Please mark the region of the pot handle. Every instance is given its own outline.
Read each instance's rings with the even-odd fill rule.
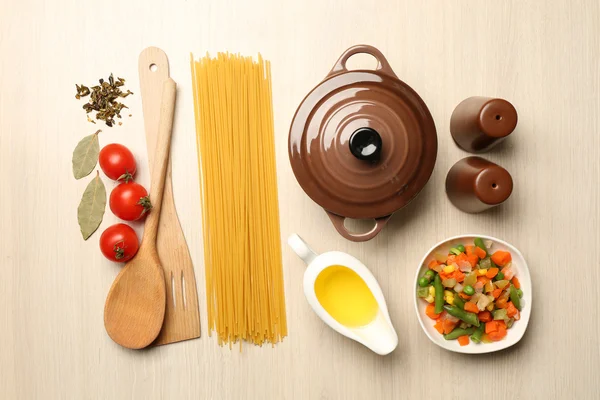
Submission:
[[[386,74],[394,78],[398,79],[396,75],[393,71],[390,65],[382,53],[375,47],[368,45],[356,45],[346,50],[341,56],[327,76],[326,79],[341,72],[347,72],[346,63],[350,57],[356,54],[363,53],[369,54],[375,58],[378,62],[375,70]]]
[[[370,231],[363,233],[353,233],[347,230],[344,224],[345,217],[326,211],[327,214],[338,233],[348,240],[356,242],[362,242],[367,241],[375,237],[384,227],[387,223],[391,217],[391,215],[385,216],[386,217],[375,218],[375,226]]]

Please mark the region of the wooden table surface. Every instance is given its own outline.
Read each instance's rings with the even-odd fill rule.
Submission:
[[[597,0],[511,1],[474,0],[378,1],[180,1],[1,1],[0,10],[0,213],[0,399],[186,399],[393,399],[463,398],[475,394],[481,398],[597,399],[600,362],[599,265],[595,258],[599,251],[600,5]],[[245,347],[242,353],[219,347],[207,333],[199,192],[188,52],[227,51],[255,54],[259,50],[272,64],[282,243],[294,231],[302,236],[319,252],[338,248],[364,261],[381,283],[400,340],[396,352],[383,358],[327,328],[310,309],[301,290],[304,265],[285,244],[283,258],[290,337],[274,348]],[[90,83],[112,72],[127,79],[134,96],[126,99],[133,116],[117,127],[102,129],[100,145],[119,141],[132,149],[138,158],[140,181],[149,183],[137,69],[138,52],[151,44],[163,48],[170,57],[171,76],[180,84],[172,154],[177,207],[196,268],[202,325],[201,339],[142,351],[127,351],[114,344],[104,331],[102,314],[106,294],[120,267],[105,260],[98,249],[99,232],[118,220],[107,210],[100,231],[84,243],[76,219],[77,204],[88,180],[74,181],[71,171],[71,153],[78,140],[102,127],[88,123],[75,96],[75,83]],[[304,95],[324,77],[343,50],[359,42],[375,45],[385,54],[397,74],[424,98],[436,122],[439,141],[438,161],[431,180],[417,200],[395,215],[377,239],[361,244],[348,242],[335,232],[324,212],[306,196],[293,177],[287,154],[287,133],[294,112]],[[474,232],[497,236],[517,246],[529,261],[534,289],[532,317],[525,337],[513,348],[486,356],[467,356],[446,352],[429,341],[421,330],[413,309],[413,277],[419,260],[431,245],[449,236]],[[444,195],[444,177],[452,164],[468,154],[456,147],[449,134],[449,119],[454,106],[472,94],[507,98],[518,110],[520,123],[510,139],[485,156],[507,168],[514,175],[515,191],[506,205],[479,215],[467,215],[454,208]]]

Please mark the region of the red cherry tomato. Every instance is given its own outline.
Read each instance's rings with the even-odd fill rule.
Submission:
[[[128,148],[120,144],[113,143],[105,146],[99,153],[99,164],[104,173],[112,180],[130,180],[136,172],[136,164],[134,156]]]
[[[136,254],[139,248],[139,243],[138,238],[134,230],[130,226],[120,223],[108,227],[102,234],[100,238],[100,248],[104,256],[108,259],[115,262],[127,262]]]
[[[148,193],[144,187],[137,183],[133,182],[124,182],[115,187],[111,192],[109,202],[110,208],[114,215],[126,221],[134,221],[139,219],[152,208]]]

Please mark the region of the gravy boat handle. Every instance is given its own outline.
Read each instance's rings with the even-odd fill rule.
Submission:
[[[296,234],[292,234],[288,239],[288,244],[297,255],[308,265],[310,265],[314,259],[318,256],[303,240],[300,236]]]

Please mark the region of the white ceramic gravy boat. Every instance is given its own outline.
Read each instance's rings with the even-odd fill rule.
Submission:
[[[362,344],[379,355],[385,355],[390,353],[397,347],[398,337],[390,319],[385,299],[378,283],[372,273],[357,259],[343,252],[332,251],[317,255],[298,235],[294,234],[288,238],[288,243],[294,251],[308,266],[305,272],[303,282],[304,292],[308,302],[319,317],[328,325],[339,333]],[[318,300],[315,290],[315,283],[320,273],[329,267],[337,265],[346,267],[357,273],[362,278],[373,295],[378,305],[378,310],[374,319],[365,326],[355,327],[349,327],[341,324],[326,311]]]

